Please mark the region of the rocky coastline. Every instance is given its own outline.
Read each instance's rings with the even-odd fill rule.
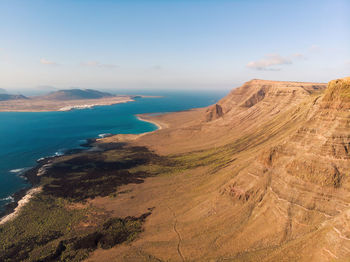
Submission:
[[[72,155],[84,151],[91,149],[93,146],[92,144],[97,140],[93,138],[88,138],[86,142],[80,145],[80,146],[85,148],[79,148],[67,150],[63,155],[57,156],[50,156],[41,158],[37,160],[37,164],[33,167],[26,171],[20,176],[29,182],[28,187],[23,188],[12,194],[11,196],[13,200],[5,205],[3,211],[0,211],[0,223],[8,216],[15,212],[16,208],[19,207],[19,202],[27,196],[31,191],[33,189],[39,186],[41,179],[41,175],[45,172],[44,170],[49,167],[53,160],[63,156]]]

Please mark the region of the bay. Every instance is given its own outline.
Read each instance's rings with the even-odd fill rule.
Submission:
[[[102,134],[137,134],[156,130],[156,126],[150,123],[138,120],[135,114],[172,112],[207,106],[214,103],[226,94],[223,92],[148,92],[149,95],[161,95],[157,98],[139,98],[132,102],[108,106],[98,106],[91,109],[76,110],[64,112],[0,112],[0,211],[11,199],[11,195],[21,189],[29,186],[27,182],[19,175],[27,169],[34,166],[38,158],[62,154],[67,150],[77,148],[89,138],[95,138]]]

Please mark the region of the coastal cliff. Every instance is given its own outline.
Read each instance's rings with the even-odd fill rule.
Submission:
[[[0,258],[7,259],[17,252],[28,261],[58,259],[97,261],[318,261],[348,260],[350,256],[349,228],[350,224],[350,182],[348,172],[350,168],[349,93],[349,78],[333,80],[329,84],[256,80],[249,81],[212,106],[205,108],[154,116],[145,118],[161,124],[162,129],[148,134],[111,136],[92,143],[96,150],[55,158],[41,179],[42,190],[16,218],[0,227],[0,237],[5,240]],[[24,237],[17,241],[15,233],[19,227],[24,233]],[[49,220],[39,219],[43,223],[36,223],[40,212]],[[29,226],[21,223],[25,217],[30,219]],[[31,242],[30,248],[20,252],[21,248]]]
[[[247,261],[331,261],[335,258],[345,260],[350,257],[349,234],[349,218],[350,193],[348,173],[350,167],[348,141],[349,134],[347,105],[348,79],[338,79],[326,84],[253,80],[234,90],[215,105],[207,108],[154,117],[153,119],[178,125],[139,138],[131,144],[145,145],[161,155],[174,157],[181,160],[183,169],[176,175],[154,181],[147,181],[142,185],[126,187],[134,192],[132,201],[126,197],[112,202],[99,200],[93,201],[97,206],[101,205],[109,210],[116,208],[123,210],[130,205],[134,206],[131,211],[121,213],[125,215],[136,214],[151,205],[156,207],[140,240],[131,247],[122,249],[117,247],[112,251],[95,251],[90,261],[96,261],[99,256],[109,257],[127,256],[138,249],[162,260],[173,259],[177,261],[185,260],[202,261],[213,260]],[[165,245],[160,249],[157,241],[160,237]],[[148,194],[160,196],[155,199],[146,198]]]

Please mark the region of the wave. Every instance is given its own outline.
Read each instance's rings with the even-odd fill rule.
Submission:
[[[1,198],[0,197],[0,201],[9,201],[14,202],[14,198],[11,196],[7,196],[9,197]]]
[[[65,154],[62,152],[55,152],[54,156],[61,156]]]
[[[65,154],[66,150],[67,149],[59,149],[59,150],[55,152],[53,156],[63,156]]]
[[[8,172],[18,174],[22,173],[28,169],[29,168],[21,168],[17,169],[13,169]]]
[[[100,138],[104,138],[109,136],[113,136],[112,135],[111,133],[102,133],[104,134],[99,134],[98,137]]]

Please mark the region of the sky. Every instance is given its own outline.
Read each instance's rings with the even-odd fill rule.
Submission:
[[[126,0],[122,1],[102,0],[69,0],[32,1],[0,0],[0,87],[10,92],[23,89],[51,90],[75,87],[84,88],[109,89],[182,89],[186,90],[209,89],[213,90],[230,89],[254,78],[274,80],[327,82],[332,79],[350,76],[350,0],[231,0],[147,0]]]

